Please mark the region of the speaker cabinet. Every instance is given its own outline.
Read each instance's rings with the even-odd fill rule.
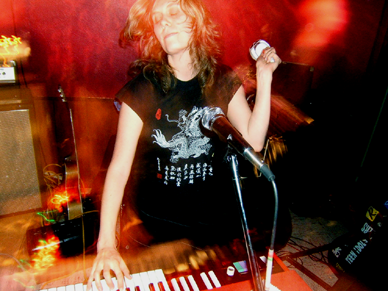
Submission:
[[[43,177],[40,160],[38,154],[38,137],[35,122],[35,115],[33,105],[28,95],[20,89],[16,88],[9,88],[0,90],[0,215],[5,215],[29,211],[43,208],[42,201]]]

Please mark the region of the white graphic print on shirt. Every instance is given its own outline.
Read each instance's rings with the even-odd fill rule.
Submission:
[[[183,182],[187,182],[189,184],[194,184],[194,179],[201,179],[205,181],[207,176],[213,176],[213,170],[212,166],[205,163],[202,164],[200,163],[195,164],[197,165],[191,164],[190,165],[186,164],[184,165],[183,170],[181,167],[169,166],[164,167],[164,184],[167,185],[171,182],[176,184],[177,188],[181,186]]]
[[[169,116],[166,115],[168,122],[176,122],[181,131],[173,136],[171,140],[167,141],[161,130],[157,129],[153,131],[156,133],[151,136],[155,138],[154,144],[156,143],[163,148],[169,148],[172,152],[170,160],[173,163],[178,162],[180,158],[185,159],[192,157],[196,158],[203,154],[208,154],[211,145],[209,143],[210,139],[202,134],[199,124],[203,114],[203,108],[194,107],[188,115],[186,110],[179,110],[179,120],[169,120]]]
[[[204,110],[194,107],[188,115],[186,110],[180,110],[179,115],[179,120],[169,120],[169,116],[166,115],[168,122],[176,122],[181,131],[173,136],[171,140],[167,141],[161,130],[157,129],[153,135],[151,136],[155,138],[154,144],[156,143],[163,148],[168,148],[172,152],[169,160],[173,163],[177,163],[181,159],[187,159],[191,157],[198,157],[203,154],[208,154],[211,144],[209,143],[210,139],[202,134],[199,123],[201,120]],[[213,176],[213,170],[212,166],[205,163],[197,163],[196,165],[190,164],[186,164],[182,167],[168,166],[169,165],[164,166],[163,180],[166,185],[170,182],[176,183],[179,188],[184,181],[189,184],[193,184],[195,178],[205,180],[207,175]],[[158,169],[160,172],[160,160],[158,157]]]

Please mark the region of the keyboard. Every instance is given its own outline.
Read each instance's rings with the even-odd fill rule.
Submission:
[[[122,253],[122,258],[126,261],[132,276],[132,280],[125,279],[126,291],[198,291],[215,289],[218,291],[235,290],[252,290],[251,285],[251,275],[247,262],[247,258],[244,245],[238,240],[234,241],[228,245],[216,245],[199,248],[190,244],[188,240],[183,240],[170,243],[165,243],[151,247],[146,247],[127,253]],[[80,284],[73,284],[75,285],[63,286],[54,288],[40,289],[43,291],[70,291],[86,290],[86,285]],[[265,263],[259,259],[260,268],[262,272],[260,277],[265,278]],[[283,269],[275,263],[273,269],[273,273],[283,272]],[[105,280],[101,280],[105,290],[110,290],[106,284]],[[93,291],[98,290],[93,281]],[[235,284],[240,284],[238,289],[232,289],[237,288]],[[241,284],[248,286],[244,289]],[[113,278],[114,283],[117,284],[116,279]]]
[[[165,275],[161,269],[149,271],[140,273],[132,274],[132,279],[125,278],[125,290],[128,291],[196,291],[217,289],[219,291],[226,290],[221,284],[214,272],[215,271],[201,272],[199,276],[191,275],[181,276],[177,278],[172,278],[169,280]],[[79,283],[79,284],[56,287],[57,288],[42,289],[39,291],[86,291],[86,285]],[[240,288],[236,290],[250,290],[251,287],[249,281],[237,284],[241,286],[246,285],[245,289]],[[111,291],[106,282],[104,279],[100,281],[104,291]],[[119,290],[116,278],[112,278],[116,290]],[[98,290],[94,281],[91,290],[96,291]]]

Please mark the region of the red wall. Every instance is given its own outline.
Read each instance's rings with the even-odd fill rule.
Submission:
[[[315,67],[313,87],[318,88],[337,82],[339,78],[346,82],[358,81],[366,70],[376,35],[384,2],[380,0],[369,1],[365,0],[238,0],[231,1],[221,0],[205,0],[216,21],[221,25],[224,34],[225,48],[225,62],[235,68],[251,64],[248,53],[248,47],[257,39],[264,38],[277,48],[279,54],[284,61],[310,64]],[[118,46],[118,35],[125,22],[128,12],[133,0],[107,0],[103,1],[73,0],[58,1],[40,0],[31,1],[23,0],[16,1],[4,0],[0,3],[1,23],[0,34],[8,36],[16,34],[31,46],[31,54],[28,59],[23,61],[23,72],[27,83],[33,91],[34,96],[56,96],[56,88],[59,82],[70,97],[112,97],[126,80],[126,71],[130,62],[136,58],[136,53],[130,49],[123,49]]]

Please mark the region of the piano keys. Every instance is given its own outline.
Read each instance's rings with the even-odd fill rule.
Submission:
[[[235,267],[245,263],[247,258],[242,241],[236,240],[225,245],[216,245],[203,247],[193,246],[187,239],[173,242],[165,243],[135,250],[133,247],[129,253],[122,252],[123,259],[127,262],[128,267],[132,274],[132,280],[125,280],[126,287],[126,291],[190,291],[215,290],[220,291],[236,283],[246,282],[250,286],[251,275],[248,269]],[[44,291],[80,290],[84,291],[86,287],[81,284],[71,285],[52,289],[41,287]],[[273,274],[284,271],[278,264],[274,264]],[[262,272],[261,277],[264,278],[265,263],[259,259],[260,267]],[[228,275],[229,268],[235,268],[234,276]],[[105,289],[109,290],[104,280],[102,280]],[[79,283],[75,281],[67,281],[63,285],[74,282]],[[50,284],[49,286],[59,286],[60,284]],[[97,290],[94,283],[92,291]],[[252,290],[248,287],[247,291]]]
[[[200,276],[192,275],[181,276],[178,278],[173,277],[168,281],[162,269],[160,269],[150,271],[132,274],[132,279],[125,278],[125,290],[128,291],[194,291],[209,290],[222,287],[214,271],[205,272],[201,272]],[[86,291],[87,286],[80,283],[79,284],[58,287],[56,288],[42,289],[39,291]],[[111,291],[104,279],[100,281],[104,291]],[[116,278],[111,278],[115,287],[115,290],[119,290]],[[97,291],[96,283],[93,282],[91,291]]]

